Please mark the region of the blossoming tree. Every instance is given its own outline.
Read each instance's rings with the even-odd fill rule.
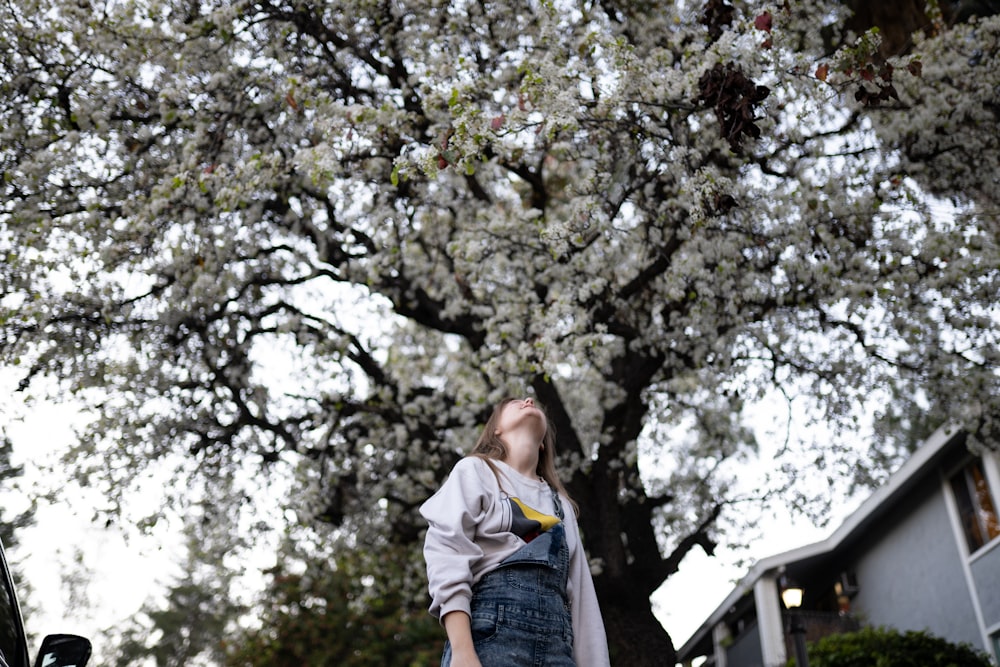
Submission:
[[[805,456],[824,480],[846,463],[857,480],[876,478],[906,450],[905,427],[917,414],[959,422],[985,444],[995,443],[998,407],[997,93],[1000,20],[963,15],[945,2],[889,50],[873,26],[837,3],[662,2],[301,0],[29,0],[2,5],[1,121],[2,360],[21,374],[26,392],[47,376],[92,406],[94,419],[70,457],[81,477],[104,489],[114,512],[156,472],[170,472],[175,497],[207,497],[217,478],[253,498],[262,478],[285,480],[295,521],[331,527],[346,546],[418,545],[422,526],[415,510],[469,447],[490,403],[508,392],[530,392],[546,405],[559,435],[561,468],[576,499],[614,654],[624,665],[671,664],[672,643],[651,611],[649,598],[695,546],[710,552],[746,506],[776,494],[800,504],[813,495],[792,487]],[[758,448],[750,418],[775,394],[832,428],[824,439],[787,438],[768,474],[749,487],[733,479]],[[860,432],[873,433],[868,451],[852,447]]]

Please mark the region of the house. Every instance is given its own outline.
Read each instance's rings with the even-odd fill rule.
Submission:
[[[937,430],[887,482],[877,490],[826,540],[763,559],[755,564],[724,601],[678,651],[678,660],[688,667],[702,657],[706,667],[778,667],[796,655],[793,629],[810,642],[832,633],[852,630],[864,625],[923,631],[956,643],[967,643],[1000,659],[1000,453],[988,450],[979,455],[969,452],[964,432],[949,426]],[[780,597],[784,589],[802,590],[801,607],[787,608]]]

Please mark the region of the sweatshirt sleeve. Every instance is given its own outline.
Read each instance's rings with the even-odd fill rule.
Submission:
[[[610,667],[610,661],[605,628],[586,554],[579,536],[579,528],[571,509],[566,519],[568,529],[567,534],[572,533],[577,545],[569,561],[568,593],[570,600],[574,640],[574,658],[578,667]],[[564,499],[564,506],[570,506]]]
[[[483,557],[483,550],[475,541],[476,529],[492,501],[480,476],[476,459],[466,458],[459,461],[441,488],[421,506],[420,511],[428,523],[423,552],[426,564],[429,591],[431,598],[430,613],[439,619],[451,611],[462,610],[471,615],[471,592],[474,562]]]

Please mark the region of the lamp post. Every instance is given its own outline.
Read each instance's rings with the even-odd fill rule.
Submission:
[[[782,600],[789,611],[790,625],[789,629],[793,639],[795,650],[797,667],[809,667],[805,638],[806,629],[802,621],[798,608],[801,606],[804,592],[802,588],[789,585],[784,587],[781,593]]]

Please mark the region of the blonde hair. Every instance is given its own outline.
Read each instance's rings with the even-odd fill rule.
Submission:
[[[492,470],[502,488],[499,469],[493,464],[493,460],[505,461],[507,457],[507,447],[496,433],[500,416],[505,406],[519,398],[510,396],[503,399],[495,406],[470,454],[484,460]],[[561,495],[568,499],[575,514],[579,516],[579,506],[569,495],[558,475],[555,464],[555,452],[556,436],[554,428],[547,416],[544,406],[535,404],[546,416],[546,428],[535,472]]]

